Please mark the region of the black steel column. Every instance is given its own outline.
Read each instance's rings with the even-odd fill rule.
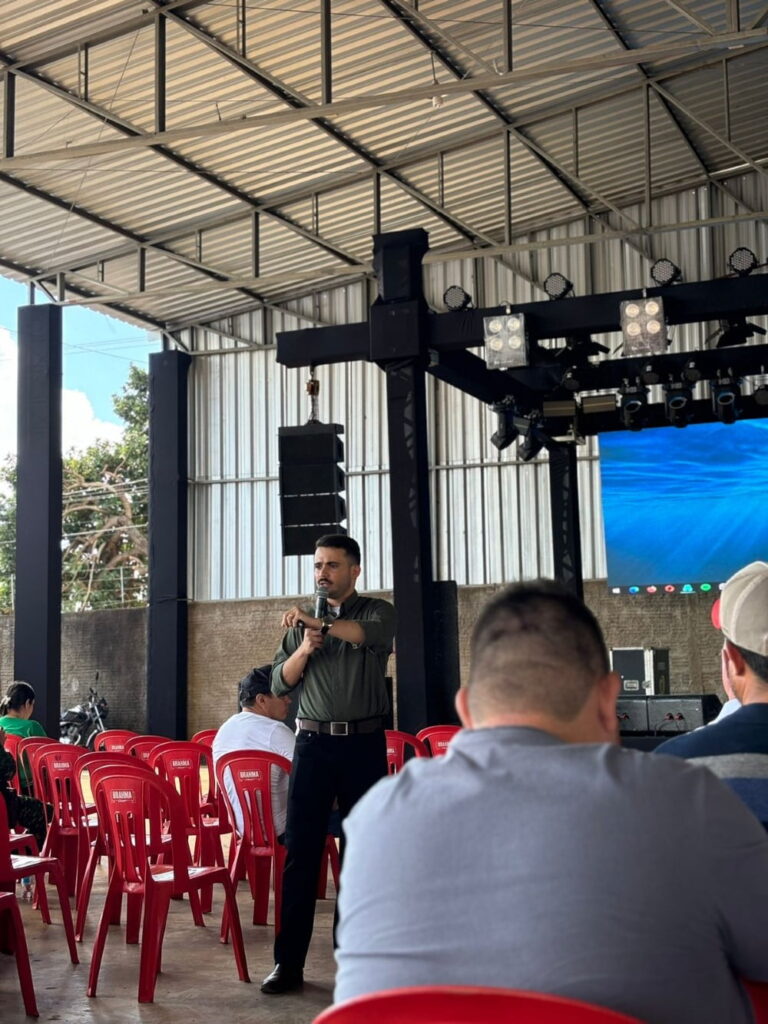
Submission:
[[[150,413],[149,539],[149,590],[147,668],[147,723],[149,733],[184,739],[187,735],[187,431],[187,377],[191,357],[177,350],[151,354],[149,389]]]
[[[386,370],[394,594],[397,613],[396,647],[398,727],[414,733],[429,722],[429,687],[434,684],[435,620],[433,612],[433,582],[431,522],[428,465],[426,388],[426,305],[423,293],[421,261],[428,246],[427,232],[420,229],[374,236],[374,264],[378,276],[379,296],[370,311],[371,357]]]
[[[581,549],[577,465],[576,450],[574,444],[559,444],[549,449],[549,471],[553,550],[555,578],[560,581],[579,598],[583,600],[583,581]]]
[[[60,717],[62,472],[61,451],[61,394],[62,370],[61,307],[52,305],[30,305],[18,309],[18,463],[14,663],[14,678],[29,682],[36,691],[35,718],[40,721],[49,736],[58,738]]]

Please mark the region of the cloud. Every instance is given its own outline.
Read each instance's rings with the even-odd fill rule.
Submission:
[[[62,446],[65,453],[72,449],[83,450],[98,439],[117,441],[122,437],[123,428],[116,424],[97,419],[88,396],[82,391],[64,390],[62,396]],[[16,451],[17,411],[17,346],[7,329],[0,328],[0,459]]]

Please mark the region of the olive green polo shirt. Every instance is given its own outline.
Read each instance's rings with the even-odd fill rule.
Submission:
[[[385,684],[386,665],[392,649],[395,625],[395,611],[392,604],[382,599],[363,597],[354,592],[341,607],[338,618],[357,622],[364,632],[365,640],[363,644],[351,644],[330,635],[326,635],[323,647],[314,652],[307,662],[302,681],[294,687],[287,686],[282,676],[282,664],[301,645],[302,631],[296,627],[288,629],[275,656],[272,674],[272,691],[278,697],[297,692],[299,696],[297,717],[326,722],[349,721],[387,715],[389,707]]]

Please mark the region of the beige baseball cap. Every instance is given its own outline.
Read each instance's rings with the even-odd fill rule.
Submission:
[[[727,581],[721,594],[719,611],[721,631],[726,638],[739,647],[768,657],[768,562],[756,561],[742,568]]]

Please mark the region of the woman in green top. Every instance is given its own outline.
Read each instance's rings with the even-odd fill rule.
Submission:
[[[31,718],[34,708],[35,696],[33,688],[26,682],[11,682],[0,704],[0,793],[5,800],[11,828],[18,824],[29,830],[36,838],[40,850],[44,841],[46,832],[46,817],[50,817],[50,810],[44,807],[41,801],[15,792],[10,786],[10,781],[15,773],[16,764],[13,758],[4,748],[6,733],[24,736],[46,736],[43,727]],[[19,777],[21,789],[26,789],[26,781],[20,764]]]

